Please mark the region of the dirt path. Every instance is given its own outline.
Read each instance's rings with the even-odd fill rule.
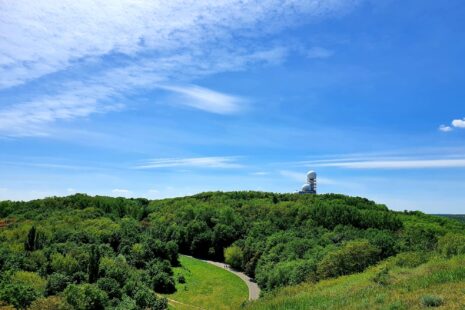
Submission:
[[[249,290],[249,300],[255,300],[259,298],[260,293],[260,289],[256,283],[252,281],[252,279],[245,274],[241,272],[237,271],[233,269],[228,265],[224,263],[217,262],[206,260],[201,260],[203,261],[221,268],[226,270],[236,275],[242,279],[247,285]]]

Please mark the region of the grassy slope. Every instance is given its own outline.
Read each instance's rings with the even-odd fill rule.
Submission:
[[[465,309],[465,256],[448,259],[436,258],[427,263],[415,268],[392,267],[389,272],[387,285],[376,284],[373,279],[378,272],[390,262],[385,262],[362,273],[323,281],[316,284],[305,284],[282,289],[258,301],[251,303],[246,309],[252,310],[267,309],[380,309],[424,309],[421,300],[423,296],[437,296],[443,299],[442,309]]]
[[[196,259],[184,256],[180,256],[181,267],[174,268],[175,276],[176,280],[179,274],[185,275],[186,283],[184,284],[176,283],[177,291],[173,294],[166,295],[167,298],[186,304],[191,305],[205,309],[236,309],[240,308],[241,304],[248,299],[248,289],[245,283],[237,276],[227,271]],[[171,309],[199,309],[194,307],[189,307],[170,302]]]

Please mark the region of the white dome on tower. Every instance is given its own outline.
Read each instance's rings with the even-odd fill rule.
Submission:
[[[313,180],[316,179],[317,176],[315,171],[309,171],[307,174],[307,181]]]

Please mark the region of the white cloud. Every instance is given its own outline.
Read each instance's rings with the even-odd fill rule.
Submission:
[[[63,1],[53,0],[27,0],[23,1],[2,1],[0,15],[0,89],[23,84],[49,74],[67,70],[75,74],[65,74],[65,82],[54,86],[47,81],[47,96],[39,95],[28,101],[20,102],[10,102],[0,113],[0,132],[22,136],[47,134],[46,126],[55,122],[85,117],[122,107],[116,99],[142,89],[153,89],[160,85],[171,85],[171,91],[190,98],[184,102],[192,107],[215,113],[233,113],[240,109],[240,98],[195,86],[178,86],[191,83],[194,78],[219,72],[242,70],[248,66],[261,63],[274,64],[281,62],[287,56],[287,49],[280,46],[259,45],[256,39],[303,20],[307,22],[348,11],[357,4],[359,0],[293,0],[284,2],[277,0],[188,1],[184,0],[162,1],[143,1],[123,0],[115,2],[100,0]],[[118,61],[108,63],[107,55]]]
[[[237,163],[237,157],[195,157],[191,158],[164,158],[154,159],[147,162],[134,168],[141,169],[146,169],[169,168],[177,167],[190,168],[239,168],[243,167],[241,164]]]
[[[122,197],[131,197],[133,193],[130,190],[126,189],[113,189],[111,192],[113,196]]]
[[[465,118],[461,119],[456,119],[452,121],[452,126],[456,128],[465,128]]]
[[[292,22],[299,16],[315,19],[346,11],[359,1],[335,0],[293,0],[284,2],[276,0],[244,1],[239,0],[225,1],[189,1],[183,0],[161,1],[140,1],[124,0],[110,2],[102,0],[60,1],[40,0],[26,1],[3,1],[0,13],[0,36],[8,39],[1,40],[0,47],[1,85],[5,88],[42,75],[60,70],[83,58],[100,56],[114,52],[131,55],[147,51],[165,52],[187,47],[195,51],[207,42],[230,39],[232,30],[250,31],[253,27],[256,32],[271,28],[269,22],[280,28]]]
[[[269,172],[262,171],[259,171],[251,173],[251,175],[258,176],[264,176],[269,175]]]
[[[334,52],[328,49],[320,47],[313,47],[307,51],[306,55],[308,58],[323,59],[331,57],[334,53]]]
[[[180,99],[177,102],[184,105],[213,113],[222,114],[230,114],[239,111],[245,101],[241,98],[221,93],[201,87],[192,85],[184,86],[167,85],[159,87],[182,95]]]
[[[445,125],[440,125],[438,129],[440,131],[445,132],[449,132],[453,130],[453,128],[449,126]]]
[[[377,160],[355,161],[326,162],[315,163],[314,166],[319,167],[333,167],[353,169],[417,169],[440,168],[465,168],[465,159],[461,158],[457,158],[453,159],[417,159],[395,160]]]
[[[92,114],[118,110],[123,106],[117,103],[108,104],[104,105],[101,101],[105,99],[112,93],[111,89],[102,85],[98,86],[87,87],[82,85],[75,85],[62,93],[52,96],[48,96],[24,103],[11,106],[0,110],[0,132],[18,136],[35,136],[47,134],[44,124],[52,123],[58,120],[68,120],[80,117],[86,117]]]

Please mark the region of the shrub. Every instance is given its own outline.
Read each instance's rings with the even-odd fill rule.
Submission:
[[[336,277],[342,275],[363,271],[367,267],[375,263],[379,254],[379,249],[378,249],[365,240],[356,240],[347,243],[342,247],[336,251],[330,252],[323,258],[317,268],[318,275],[322,278]]]
[[[426,307],[438,307],[442,305],[444,303],[442,298],[438,296],[426,295],[421,298],[421,304]]]
[[[450,257],[456,255],[465,254],[465,235],[461,234],[453,233],[449,233],[442,237],[438,240],[437,251],[442,255],[446,257]]]
[[[241,248],[236,245],[234,245],[225,249],[224,253],[225,261],[228,264],[233,268],[237,269],[241,269],[243,261],[243,252]]]
[[[179,275],[178,278],[178,283],[184,284],[185,282],[186,284],[186,280],[184,276],[183,275]]]
[[[429,256],[427,253],[421,252],[403,252],[394,257],[393,260],[394,265],[401,267],[412,268],[418,267],[420,265],[425,263],[429,260]]]

